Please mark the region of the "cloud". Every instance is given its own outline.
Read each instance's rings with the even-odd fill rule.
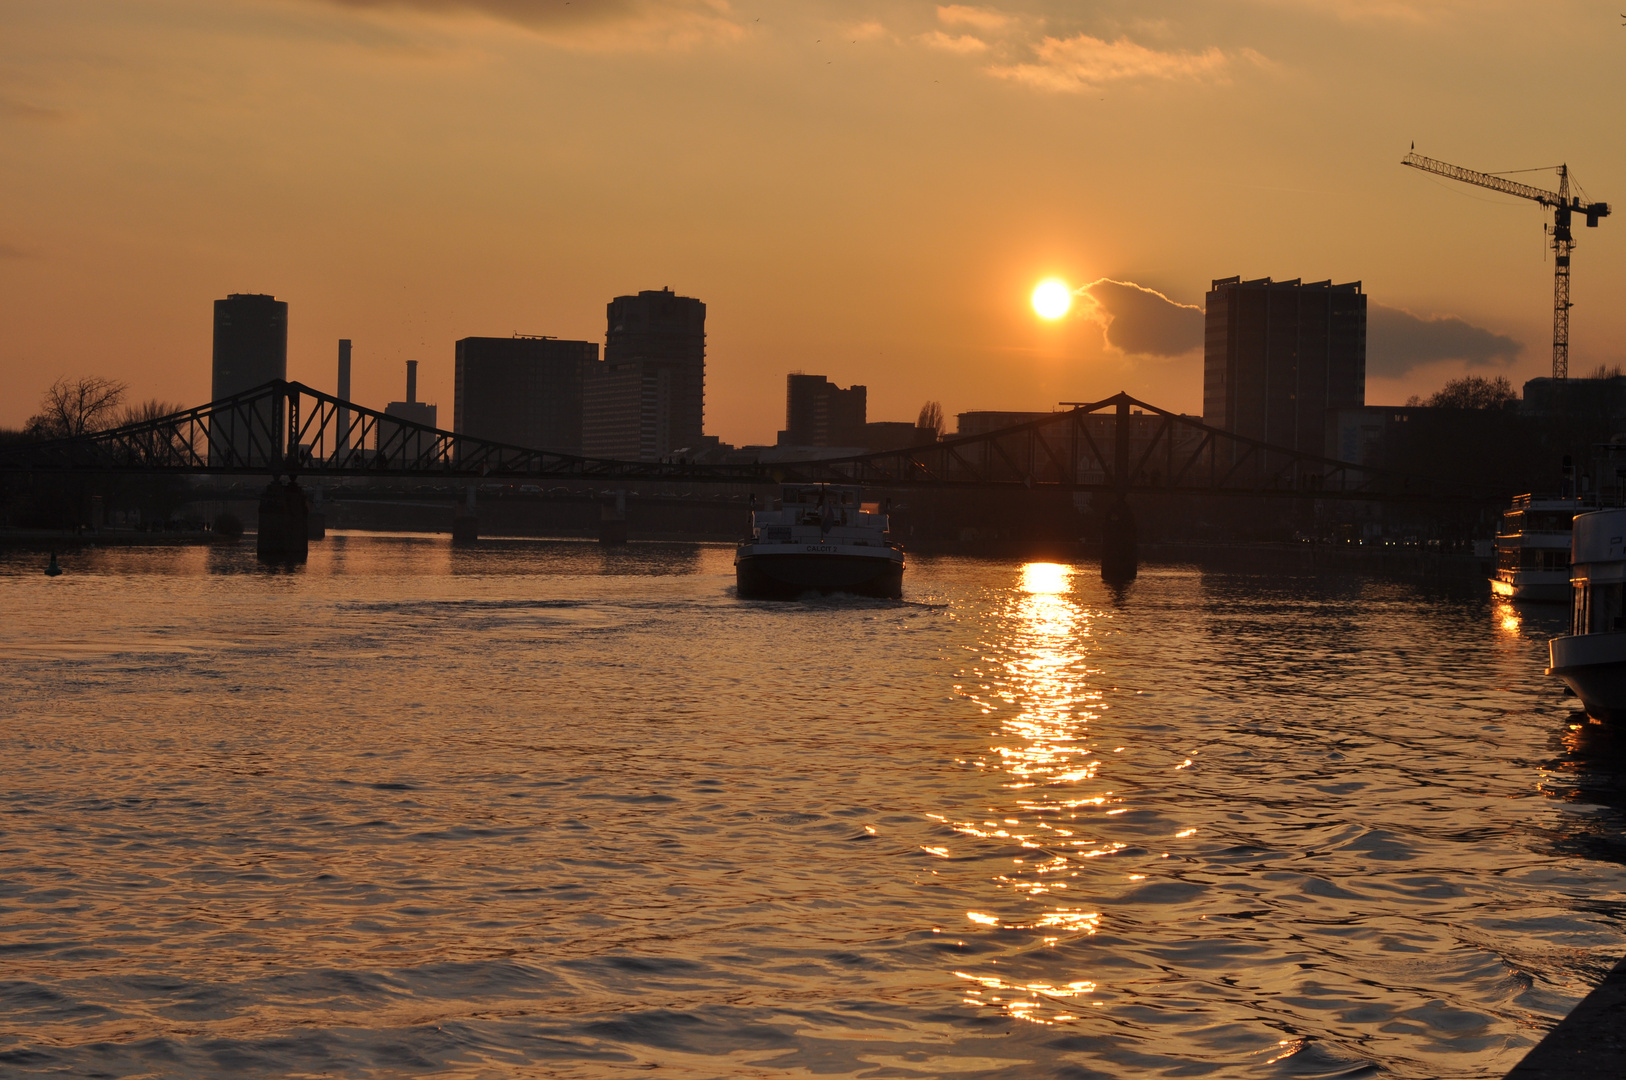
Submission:
[[[1524,346],[1511,337],[1472,325],[1457,316],[1437,316],[1421,317],[1403,309],[1369,303],[1367,326],[1367,370],[1372,376],[1401,376],[1417,367],[1440,360],[1463,360],[1471,367],[1508,366],[1516,360]]]
[[[994,32],[1006,28],[1015,21],[1013,17],[997,10],[968,5],[952,4],[938,6],[936,10],[937,16],[944,24],[952,26],[967,26],[986,32]]]
[[[941,31],[934,31],[928,34],[921,35],[921,40],[931,47],[961,54],[986,51],[990,46],[985,42],[971,35],[952,36]]]
[[[0,240],[0,259],[26,259],[34,257],[34,253],[13,244]]]
[[[1050,91],[1076,92],[1097,88],[1107,83],[1141,79],[1196,80],[1223,78],[1232,60],[1215,46],[1198,53],[1161,51],[1142,46],[1122,36],[1112,43],[1083,33],[1063,39],[1047,36],[1033,48],[1036,61],[988,67],[988,73]]]
[[[1348,0],[1255,0],[1255,2],[1271,7],[1318,11],[1344,22],[1431,24],[1442,22],[1454,16],[1471,15],[1478,21],[1485,19],[1487,8],[1505,8],[1510,5],[1492,0],[1361,0],[1353,3]]]
[[[64,111],[42,106],[4,94],[0,94],[0,118],[26,121],[50,123],[66,121],[70,118],[70,114]]]
[[[1102,325],[1104,339],[1109,347],[1124,353],[1169,358],[1191,353],[1203,345],[1204,313],[1202,307],[1177,303],[1158,291],[1130,282],[1103,278],[1078,288],[1075,292],[1088,300],[1080,314]]]
[[[358,10],[408,10],[437,15],[475,14],[519,24],[556,44],[595,50],[642,49],[656,47],[682,47],[709,41],[727,41],[742,38],[746,30],[732,19],[728,0],[514,0],[319,0],[327,4]]]

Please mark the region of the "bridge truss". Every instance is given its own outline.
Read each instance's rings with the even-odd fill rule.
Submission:
[[[0,472],[243,474],[301,477],[386,477],[485,480],[575,480],[595,483],[662,482],[728,484],[833,483],[885,488],[1023,488],[1135,494],[1260,495],[1324,499],[1477,501],[1497,495],[1320,456],[1232,434],[1122,394],[988,433],[958,436],[921,446],[828,460],[727,464],[606,460],[525,448],[440,430],[366,408],[295,382],[279,381],[195,408],[73,439],[0,446]]]

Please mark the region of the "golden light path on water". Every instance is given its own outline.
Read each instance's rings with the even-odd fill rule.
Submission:
[[[1101,760],[1089,743],[1090,725],[1102,707],[1102,692],[1089,684],[1088,656],[1093,622],[1101,615],[1087,611],[1074,595],[1074,566],[1032,561],[1022,566],[1003,619],[1008,629],[996,667],[979,687],[963,686],[961,691],[981,702],[984,715],[1000,717],[985,764],[1006,775],[1000,786],[1010,794],[1008,816],[953,822],[955,830],[968,836],[1014,842],[1029,854],[1012,857],[1010,870],[993,878],[998,887],[1043,905],[1026,916],[1014,919],[972,910],[965,917],[979,926],[1040,931],[1043,945],[1096,932],[1101,916],[1075,888],[1080,862],[1119,850],[1125,845],[1094,839],[1078,821],[1080,808],[1102,808],[1114,794],[1082,786],[1095,779]],[[1071,1022],[1097,984],[1091,979],[1010,982],[992,973],[955,971],[968,984],[964,1001],[973,1006],[999,1008],[1017,1019],[1049,1024]]]

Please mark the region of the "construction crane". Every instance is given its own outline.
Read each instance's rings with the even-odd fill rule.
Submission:
[[[1402,164],[1430,173],[1538,202],[1554,210],[1553,224],[1548,228],[1555,257],[1552,376],[1557,379],[1567,378],[1570,295],[1570,254],[1575,245],[1571,227],[1572,214],[1584,215],[1587,228],[1597,227],[1600,218],[1610,215],[1608,203],[1587,201],[1585,194],[1571,196],[1571,181],[1567,165],[1555,166],[1559,176],[1559,190],[1554,192],[1509,180],[1502,176],[1475,171],[1419,155],[1414,148],[1402,160]]]

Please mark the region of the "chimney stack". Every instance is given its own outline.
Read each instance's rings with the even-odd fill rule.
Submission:
[[[337,397],[346,401],[350,400],[351,372],[351,357],[352,343],[350,339],[340,339],[338,343],[338,360]]]
[[[418,361],[414,360],[406,360],[407,370],[407,382],[406,399],[407,403],[416,403],[417,373]]]

